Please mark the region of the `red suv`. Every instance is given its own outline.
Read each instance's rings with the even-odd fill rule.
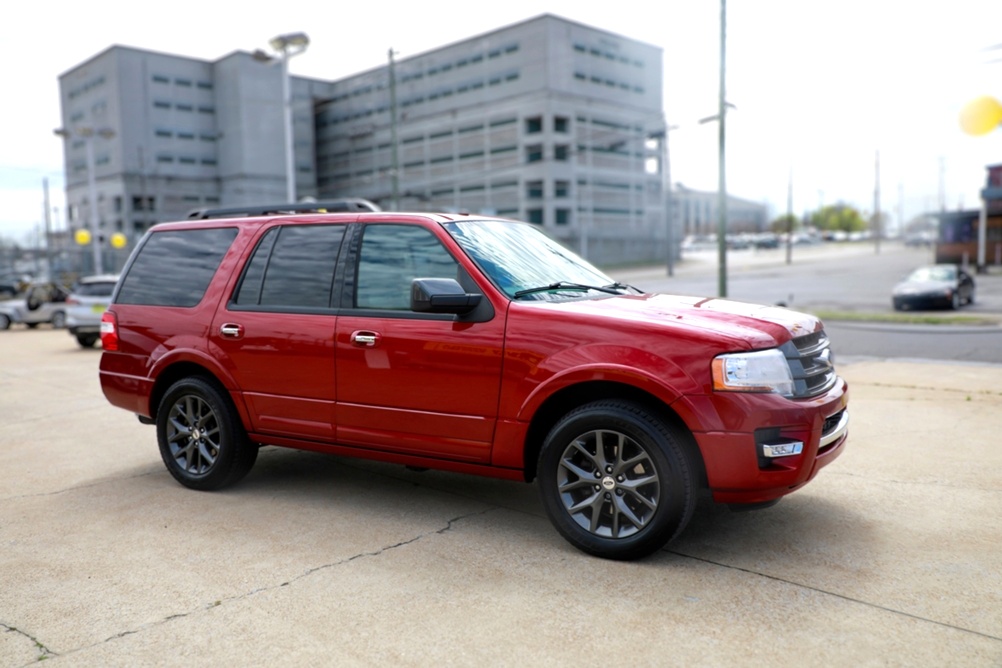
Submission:
[[[801,487],[842,452],[847,433],[847,384],[833,371],[828,340],[818,319],[782,308],[707,298],[650,294],[616,282],[527,223],[465,215],[360,212],[262,215],[161,224],[150,230],[132,254],[102,322],[101,384],[108,401],[155,425],[162,457],[170,473],[187,488],[212,491],[246,476],[262,445],[294,447],[401,464],[538,482],[543,504],[555,527],[569,542],[588,553],[615,559],[636,559],[659,549],[684,529],[693,512],[700,487],[709,489],[717,502],[762,506]]]

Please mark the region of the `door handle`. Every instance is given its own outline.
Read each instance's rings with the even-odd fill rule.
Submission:
[[[356,331],[351,334],[351,342],[359,346],[366,347],[373,347],[377,344],[379,337],[377,333],[366,331]]]
[[[241,325],[232,323],[226,323],[220,326],[220,335],[226,338],[237,339],[242,337],[243,333],[243,329]]]

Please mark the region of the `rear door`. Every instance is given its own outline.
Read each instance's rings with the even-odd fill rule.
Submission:
[[[440,314],[421,314],[410,311],[410,291],[413,278],[457,278],[469,291],[478,289],[461,265],[431,229],[413,224],[366,224],[358,248],[352,251],[354,272],[349,280],[337,323],[337,440],[341,443],[391,451],[475,462],[488,462],[497,414],[503,343],[503,316],[495,313],[488,302],[482,316],[474,319]]]
[[[270,227],[261,237],[225,310],[220,312],[213,324],[209,339],[216,345],[228,370],[237,383],[250,413],[251,430],[259,433],[315,440],[333,441],[335,382],[334,336],[336,315],[332,301],[335,267],[346,229],[345,224],[296,224]]]

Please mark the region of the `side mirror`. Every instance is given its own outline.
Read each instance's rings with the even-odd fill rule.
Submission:
[[[479,305],[483,296],[479,294],[465,292],[457,280],[449,278],[417,278],[412,281],[411,290],[411,310],[416,312],[456,314],[460,315],[468,313]]]

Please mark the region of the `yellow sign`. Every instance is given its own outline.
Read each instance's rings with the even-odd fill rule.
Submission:
[[[110,242],[113,248],[117,249],[121,249],[125,247],[127,243],[127,238],[124,234],[120,233],[114,233],[111,237]]]
[[[86,229],[82,228],[75,231],[74,238],[77,244],[82,245],[88,245],[91,241],[91,233]]]

